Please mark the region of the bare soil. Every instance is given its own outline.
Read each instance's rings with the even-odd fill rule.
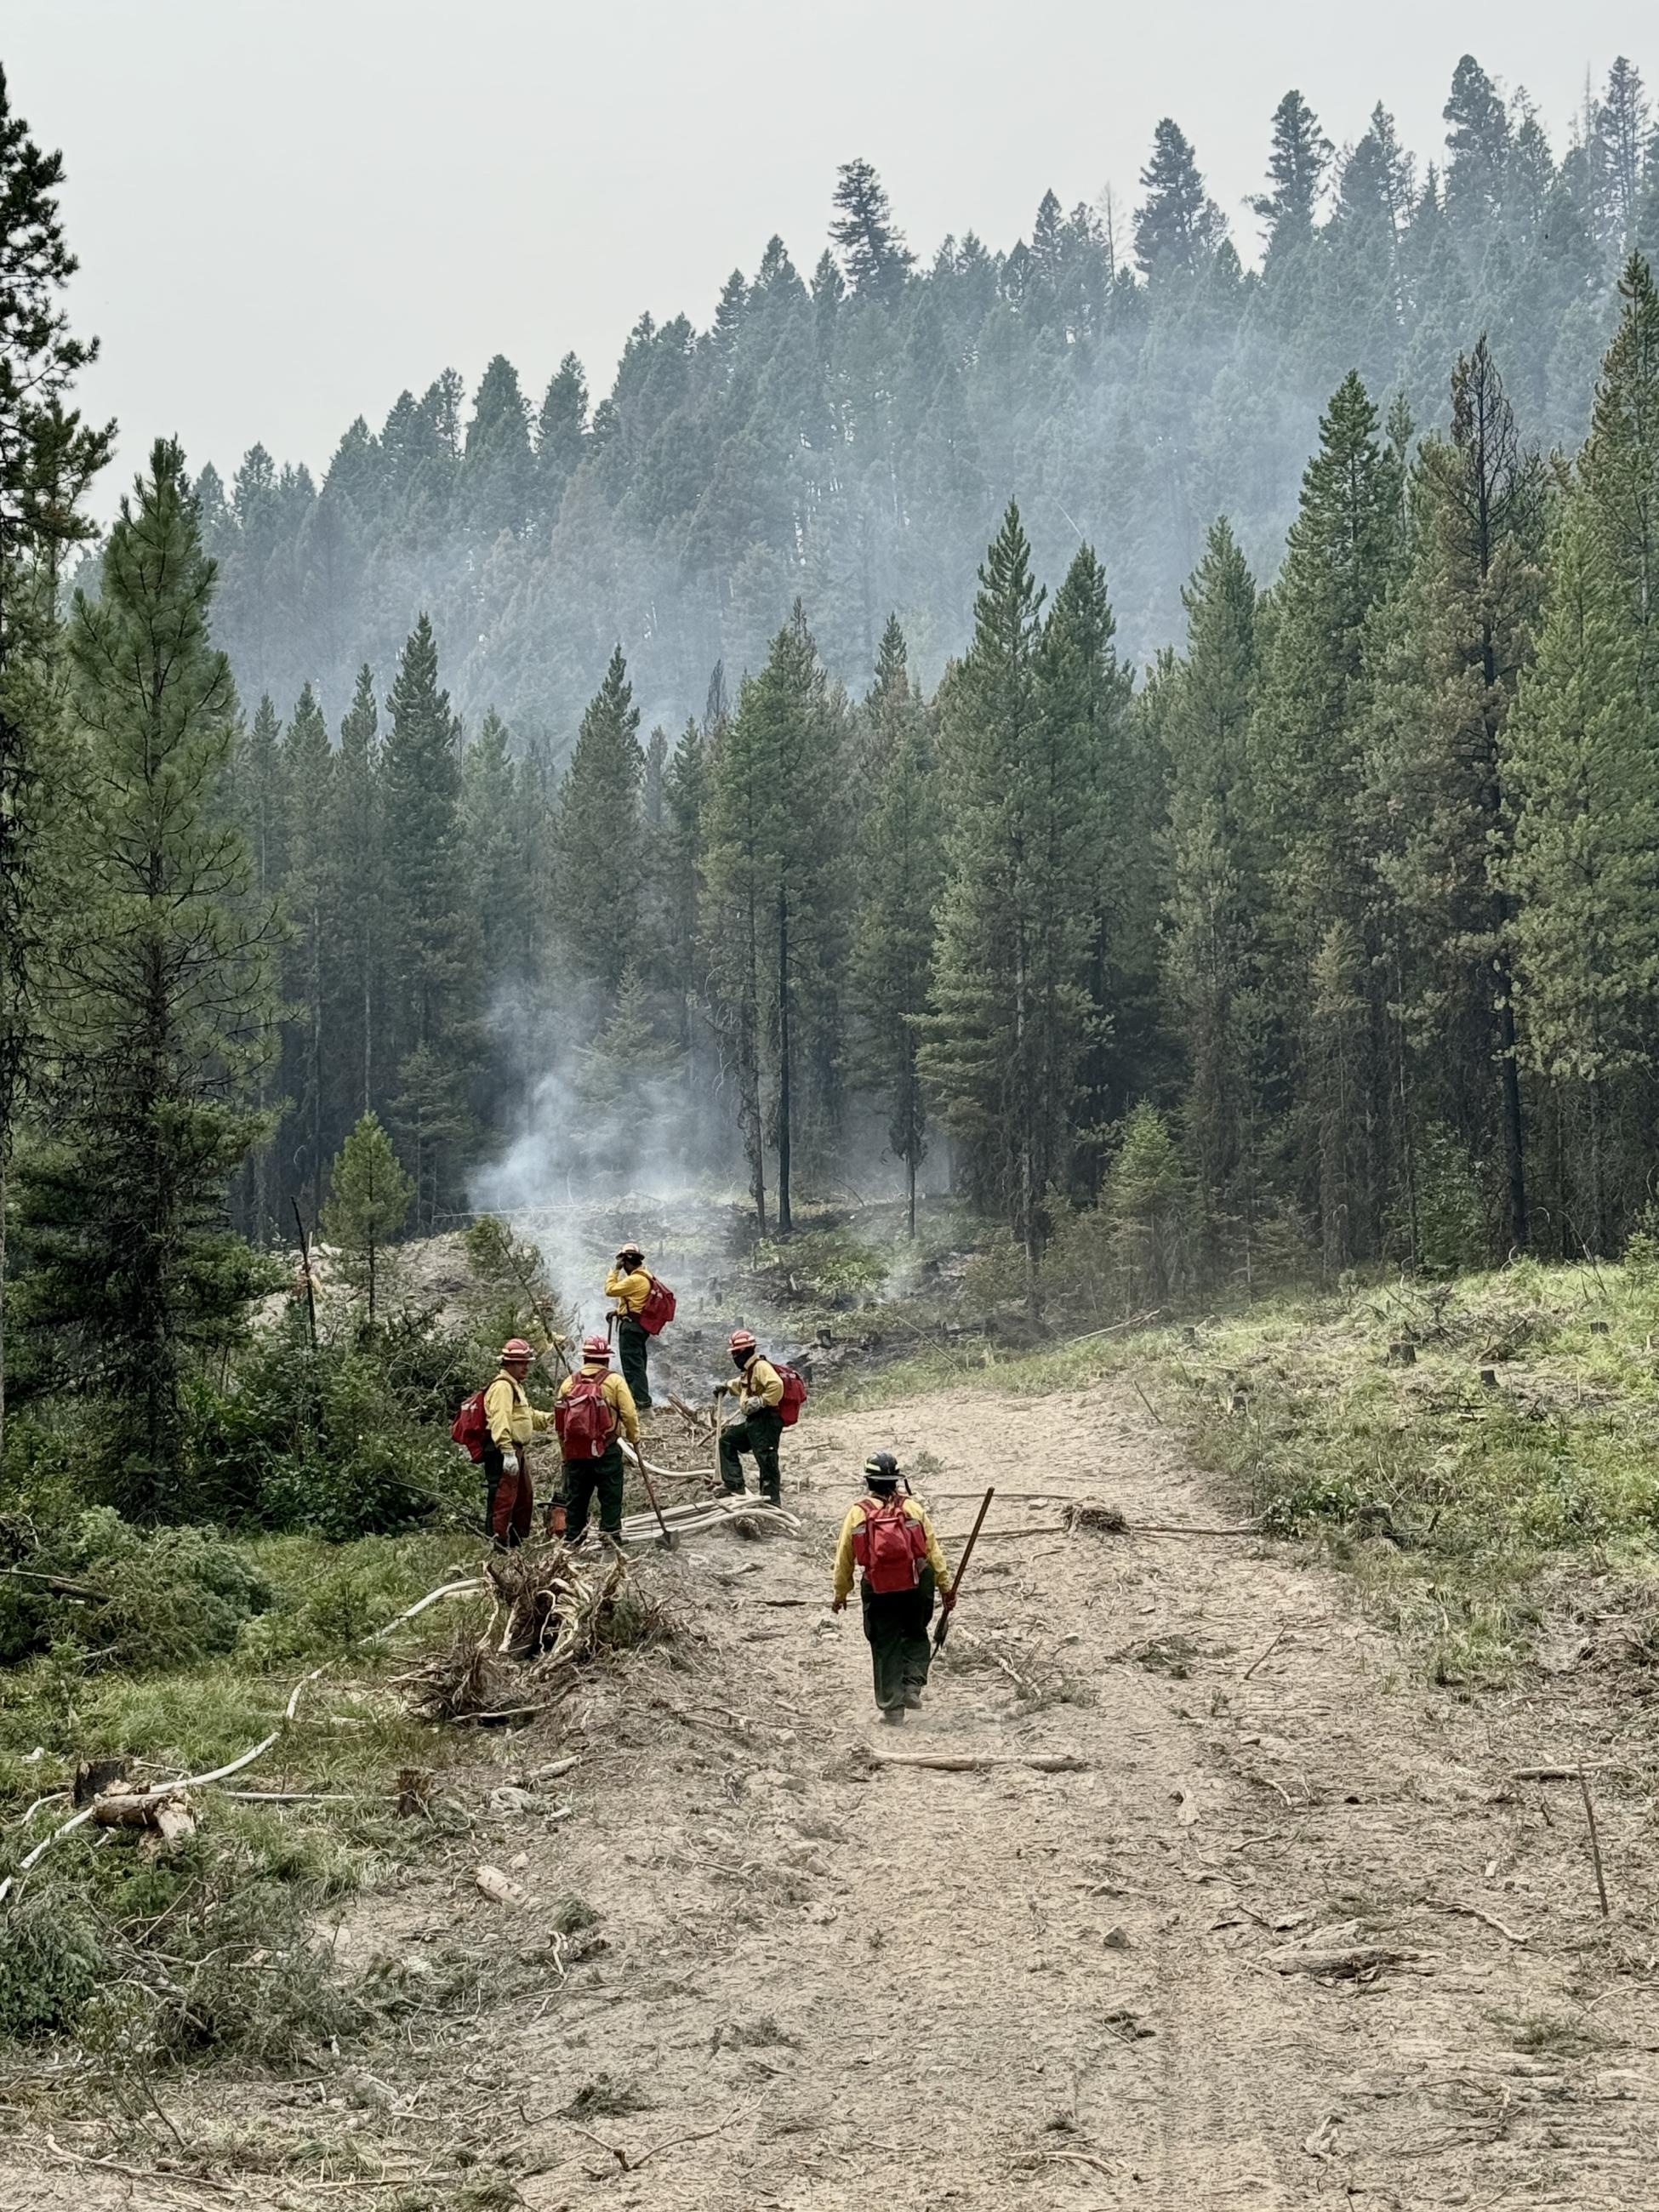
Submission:
[[[395,2204],[424,2173],[431,2204],[787,2212],[855,2206],[1155,2208],[1654,2206],[1659,2106],[1650,1711],[1600,1632],[1557,1640],[1556,1667],[1502,1692],[1429,1686],[1398,1641],[1363,1616],[1353,1581],[1291,1547],[1133,1533],[1148,1522],[1224,1525],[1232,1513],[1135,1398],[1115,1386],[1039,1403],[964,1391],[801,1427],[786,1455],[786,1499],[805,1516],[799,1541],[716,1542],[641,1561],[691,1625],[687,1638],[595,1676],[560,1719],[465,1747],[441,1784],[475,1814],[471,1832],[434,1843],[414,1878],[347,1915],[337,1937],[349,1963],[389,1959],[417,1990],[458,1946],[484,1961],[475,2003],[412,2012],[402,2048],[319,2079],[163,2088],[171,2118],[219,2190],[158,2173],[183,2161],[167,2137],[60,2125],[60,2152],[116,2155],[153,2177],[137,2182],[50,2154],[33,2112],[0,2168],[3,2206]],[[877,1723],[857,1614],[827,1615],[830,1543],[866,1450],[884,1443],[915,1464],[953,1557],[986,1482],[1042,1495],[999,1499],[923,1711],[900,1729]],[[1512,1780],[1515,1770],[1586,1760],[1611,1911],[1601,1916],[1578,1783]],[[1072,1771],[1004,1763],[962,1772],[874,1761],[927,1753],[1076,1757]],[[1060,1534],[1057,1505],[1079,1498],[1121,1506],[1129,1534]],[[524,1853],[522,1907],[487,1902],[473,1873]],[[491,1808],[490,1790],[517,1776],[531,1802]],[[307,2184],[269,2170],[310,2144]],[[488,2194],[503,2159],[520,2195]],[[540,1765],[574,1754],[568,1774],[538,1780]]]

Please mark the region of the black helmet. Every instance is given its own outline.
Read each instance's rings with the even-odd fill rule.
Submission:
[[[867,1482],[873,1487],[896,1486],[901,1479],[899,1465],[894,1455],[884,1450],[874,1453],[866,1460],[863,1471]]]

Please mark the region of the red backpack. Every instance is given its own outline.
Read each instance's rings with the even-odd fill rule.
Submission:
[[[781,1425],[786,1428],[796,1425],[808,1395],[807,1385],[804,1377],[792,1365],[775,1361],[773,1364],[783,1384],[783,1395],[778,1408]]]
[[[921,1522],[907,1512],[904,1501],[896,1497],[886,1502],[867,1498],[860,1501],[862,1520],[853,1534],[854,1556],[874,1593],[890,1594],[915,1588],[927,1553],[927,1534]]]
[[[653,1274],[650,1279],[650,1289],[637,1316],[640,1324],[647,1335],[654,1337],[676,1316],[676,1294]]]
[[[484,1406],[485,1392],[480,1389],[464,1401],[451,1428],[452,1440],[463,1447],[475,1462],[481,1462],[488,1431]]]
[[[618,1419],[615,1407],[602,1395],[605,1376],[578,1373],[556,1406],[554,1421],[564,1460],[595,1459],[605,1455],[617,1434]]]

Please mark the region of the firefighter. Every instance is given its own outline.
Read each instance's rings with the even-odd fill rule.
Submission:
[[[928,1632],[937,1592],[947,1613],[954,1605],[948,1569],[926,1510],[914,1497],[899,1495],[900,1468],[892,1453],[878,1450],[864,1465],[867,1494],[855,1502],[844,1520],[835,1562],[832,1611],[843,1611],[852,1589],[855,1567],[861,1571],[860,1592],[864,1632],[871,1648],[875,1699],[885,1723],[902,1724],[907,1711],[920,1706],[932,1656]]]
[[[596,1333],[584,1339],[582,1368],[561,1383],[553,1418],[558,1431],[562,1456],[567,1540],[573,1546],[584,1540],[592,1502],[598,1494],[601,1537],[620,1540],[624,1474],[621,1438],[638,1448],[640,1430],[635,1404],[624,1378],[611,1370],[611,1348],[606,1336]]]
[[[648,1410],[652,1406],[647,1372],[647,1352],[650,1339],[640,1316],[652,1290],[652,1276],[644,1267],[642,1249],[631,1242],[620,1248],[605,1284],[605,1295],[616,1298],[616,1340],[623,1377],[638,1411]]]
[[[729,1349],[738,1376],[715,1385],[715,1395],[728,1393],[738,1398],[742,1418],[720,1428],[719,1444],[720,1471],[726,1492],[741,1495],[746,1487],[739,1454],[748,1450],[754,1457],[761,1493],[769,1504],[781,1504],[780,1442],[782,1428],[783,1380],[773,1364],[760,1354],[753,1333],[739,1328],[729,1338]]]
[[[505,1344],[500,1355],[501,1371],[485,1390],[483,1405],[485,1430],[482,1449],[486,1483],[486,1524],[497,1548],[511,1548],[526,1540],[530,1534],[533,1509],[533,1483],[528,1467],[526,1449],[533,1436],[552,1426],[554,1416],[532,1406],[524,1386],[534,1356],[528,1341],[514,1337]]]

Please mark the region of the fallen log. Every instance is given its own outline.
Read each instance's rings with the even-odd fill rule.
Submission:
[[[991,1754],[938,1753],[911,1753],[872,1749],[869,1755],[876,1765],[913,1767],[947,1772],[974,1771],[1002,1767],[1023,1767],[1043,1772],[1070,1772],[1087,1771],[1091,1763],[1075,1753]]]

